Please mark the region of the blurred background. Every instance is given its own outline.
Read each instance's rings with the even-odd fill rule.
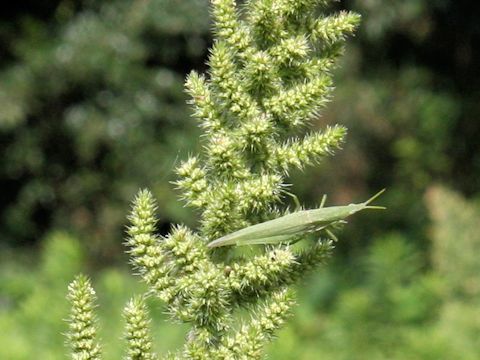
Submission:
[[[167,232],[172,222],[195,226],[195,215],[182,205],[172,184],[174,166],[189,153],[199,150],[199,132],[187,104],[182,82],[190,70],[204,71],[211,38],[207,0],[26,0],[9,3],[0,16],[0,359],[66,359],[63,335],[68,308],[65,298],[67,283],[80,271],[92,276],[99,298],[99,318],[106,359],[120,359],[123,348],[117,344],[123,332],[122,308],[130,296],[145,289],[130,273],[122,244],[129,205],[139,187],[150,187],[159,202],[160,232]],[[480,69],[480,14],[468,0],[349,0],[335,4],[338,8],[355,10],[364,16],[358,35],[351,39],[337,75],[334,100],[314,126],[339,123],[349,127],[346,148],[319,166],[291,176],[292,189],[307,206],[317,205],[325,192],[331,205],[362,201],[385,186],[387,191],[378,202],[387,206],[388,211],[356,215],[342,233],[337,250],[329,265],[314,274],[299,287],[299,304],[292,319],[268,350],[271,359],[480,359]],[[156,348],[161,354],[182,344],[186,328],[166,323],[160,303],[151,302]]]

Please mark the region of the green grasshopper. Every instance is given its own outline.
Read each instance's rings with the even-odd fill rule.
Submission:
[[[298,211],[272,220],[250,226],[221,237],[209,243],[207,247],[211,248],[234,245],[239,246],[259,244],[268,244],[291,243],[297,241],[306,234],[316,232],[323,230],[329,232],[330,236],[335,238],[328,230],[330,226],[343,222],[345,218],[365,209],[385,209],[385,207],[379,206],[371,206],[370,204],[386,190],[384,189],[363,203],[341,206],[323,207],[325,197],[322,201],[320,208],[315,209]]]

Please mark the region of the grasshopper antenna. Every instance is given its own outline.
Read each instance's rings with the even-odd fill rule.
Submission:
[[[387,208],[383,206],[375,206],[369,205],[386,191],[386,189],[383,189],[381,190],[366,201],[364,203],[365,208],[370,209],[374,209],[383,210]]]

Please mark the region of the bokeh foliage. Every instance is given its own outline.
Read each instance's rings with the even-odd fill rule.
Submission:
[[[313,360],[321,357],[327,359],[474,359],[478,358],[480,346],[479,342],[480,320],[478,316],[480,280],[478,259],[474,256],[480,245],[480,236],[476,229],[480,211],[480,203],[466,200],[459,194],[442,187],[430,187],[425,199],[432,221],[430,242],[433,249],[433,266],[428,265],[422,251],[401,233],[376,238],[363,254],[347,267],[344,261],[338,260],[322,272],[309,279],[307,286],[302,286],[300,304],[292,321],[280,334],[279,339],[269,347],[270,358]],[[2,254],[0,272],[0,324],[3,332],[0,338],[0,357],[14,360],[29,359],[33,353],[43,359],[60,359],[65,353],[63,334],[67,328],[68,305],[64,298],[66,285],[77,272],[86,270],[85,249],[77,239],[59,231],[46,236],[38,266],[12,259],[11,254]],[[116,267],[102,270],[95,275],[95,285],[99,293],[99,318],[105,359],[119,359],[126,348],[118,345],[124,326],[120,310],[132,294],[146,290],[126,270]],[[153,319],[154,348],[160,355],[180,345],[187,329],[166,324],[164,310],[156,300],[149,304]]]
[[[31,13],[19,11],[5,15],[0,28],[1,46],[5,52],[0,75],[0,150],[2,154],[0,177],[4,200],[0,209],[1,242],[13,244],[32,243],[51,227],[59,226],[75,231],[88,240],[93,251],[105,256],[120,250],[114,245],[121,233],[125,205],[139,187],[147,185],[164,201],[160,208],[163,221],[191,221],[179,204],[168,182],[177,158],[198,146],[198,134],[185,103],[182,84],[187,70],[202,69],[210,41],[207,0],[151,0],[143,2],[118,0],[113,2],[62,1],[53,6],[37,5]],[[351,230],[365,242],[379,223],[402,229],[417,239],[425,238],[426,210],[418,199],[432,180],[439,179],[471,195],[475,192],[480,168],[478,133],[478,68],[473,61],[479,50],[472,45],[480,32],[467,6],[443,0],[433,3],[425,1],[379,1],[351,0],[338,6],[354,9],[365,16],[356,41],[351,44],[336,81],[338,86],[333,100],[318,125],[341,123],[350,128],[346,149],[334,163],[300,174],[299,187],[305,201],[318,202],[324,192],[332,195],[338,202],[361,198],[364,194],[388,185],[386,201],[398,210],[387,213],[372,225]],[[463,16],[462,22],[453,21]]]
[[[479,242],[474,224],[479,218],[478,202],[430,184],[439,181],[471,198],[478,197],[480,172],[480,91],[479,40],[478,15],[468,1],[388,0],[348,0],[337,5],[363,14],[363,23],[355,40],[351,42],[336,78],[337,90],[317,126],[340,122],[350,129],[345,148],[331,163],[325,162],[319,169],[291,174],[304,203],[317,206],[323,193],[330,194],[330,203],[348,203],[387,186],[383,201],[389,210],[376,217],[363,217],[348,227],[339,246],[344,253],[329,269],[315,276],[303,293],[294,321],[271,349],[271,358],[328,359],[478,359],[478,348],[478,259],[474,257]],[[29,359],[32,353],[43,359],[59,359],[65,352],[61,333],[66,330],[67,303],[63,294],[74,273],[104,267],[106,259],[119,257],[128,205],[139,187],[148,186],[160,201],[159,213],[166,229],[170,221],[193,223],[196,219],[183,209],[169,180],[177,159],[199,146],[198,131],[190,116],[183,88],[184,75],[192,69],[203,70],[210,38],[207,0],[27,1],[28,5],[14,4],[0,15],[0,183],[2,198],[0,209],[0,352],[0,358]],[[94,276],[103,312],[100,316],[109,358],[119,358],[121,350],[114,346],[122,331],[121,315],[117,312],[138,285],[125,271],[105,269]],[[181,343],[181,335],[165,329],[158,306],[153,306],[156,347],[161,354]],[[103,259],[96,264],[84,259]]]
[[[185,71],[201,65],[205,54],[208,29],[208,13],[204,1],[175,2],[163,0],[141,2],[120,0],[111,2],[61,2],[46,21],[35,18],[35,14],[23,16],[16,25],[20,28],[5,44],[12,59],[4,62],[0,76],[0,130],[2,161],[0,167],[1,187],[6,190],[0,213],[1,241],[15,244],[35,241],[50,227],[61,226],[78,233],[89,242],[93,251],[105,256],[119,251],[112,240],[121,235],[126,206],[139,186],[149,185],[163,201],[162,218],[182,217],[181,207],[177,205],[169,180],[178,154],[195,149],[196,128],[189,117],[183,85]]]

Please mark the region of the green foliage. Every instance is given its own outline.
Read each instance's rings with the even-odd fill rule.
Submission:
[[[480,262],[477,254],[480,247],[480,235],[478,231],[478,220],[480,216],[480,207],[478,201],[468,201],[459,194],[445,187],[437,186],[429,189],[426,196],[427,203],[434,225],[432,232],[433,243],[432,250],[432,259],[434,271],[441,277],[444,302],[438,321],[435,335],[443,341],[448,342],[446,358],[457,357],[464,359],[476,359],[479,355],[480,343],[478,335],[480,331],[480,319],[478,315],[480,306]]]
[[[480,234],[476,225],[480,216],[480,210],[477,204],[470,203],[451,190],[438,186],[430,188],[426,197],[432,218],[435,224],[432,233],[434,240],[432,251],[432,258],[434,267],[443,278],[446,284],[450,297],[472,299],[478,298],[480,294],[480,263],[477,255],[480,249]]]
[[[128,350],[117,342],[126,335],[120,312],[131,294],[145,291],[120,270],[108,269],[104,258],[118,255],[125,205],[139,186],[148,186],[160,203],[158,233],[165,233],[167,221],[192,223],[193,217],[181,208],[168,184],[170,170],[180,148],[196,153],[194,127],[187,123],[181,83],[187,69],[202,68],[208,42],[207,0],[90,1],[65,0],[49,2],[28,1],[31,5],[13,3],[0,16],[0,105],[0,184],[3,192],[0,213],[0,359],[59,359],[65,356],[64,339],[68,309],[63,295],[68,282],[79,272],[88,272],[99,295],[99,330],[105,359],[120,359]],[[467,224],[463,208],[475,216],[476,204],[446,190],[428,192],[428,206],[422,201],[425,189],[438,180],[469,196],[477,192],[480,166],[478,107],[478,20],[469,2],[413,0],[347,0],[335,5],[365,15],[355,41],[349,44],[348,56],[336,71],[335,99],[311,125],[319,130],[338,122],[349,127],[348,141],[333,162],[290,171],[292,187],[287,188],[313,208],[325,192],[337,203],[346,203],[386,186],[389,190],[381,200],[390,210],[351,221],[338,245],[334,264],[307,282],[294,317],[268,352],[272,359],[478,359],[478,303],[473,295],[477,289],[475,251],[465,251],[455,238],[465,240],[465,248],[475,249],[475,233],[465,236],[463,230],[476,228]],[[182,345],[187,327],[164,325],[163,308],[147,297],[152,318],[153,352],[163,354]],[[242,261],[225,268],[247,274],[249,283],[262,283],[269,252],[244,267]],[[42,237],[51,228],[73,229],[82,241],[82,247],[67,234]],[[306,51],[300,40],[282,44],[294,56],[301,57]],[[4,248],[5,243],[20,244],[35,240],[36,244],[29,252]],[[84,264],[83,247],[102,255]],[[121,51],[115,51],[117,33],[128,39]],[[431,227],[427,209],[442,214]],[[277,251],[280,266],[291,254]],[[288,160],[304,154],[293,146]],[[267,58],[258,55],[256,62],[268,68]],[[312,268],[329,256],[311,260]],[[197,170],[191,180],[203,178]],[[293,166],[305,165],[308,156]],[[210,101],[207,93],[197,100]],[[64,57],[71,48],[75,57]]]
[[[270,358],[284,360],[295,358],[303,360],[328,359],[446,359],[474,360],[479,356],[478,335],[480,324],[478,320],[478,296],[475,292],[475,285],[478,281],[478,272],[471,272],[479,262],[470,252],[459,251],[464,247],[472,249],[480,243],[476,233],[469,233],[476,227],[479,209],[478,202],[468,201],[456,193],[444,188],[436,187],[428,191],[426,199],[433,218],[431,240],[434,249],[433,266],[429,266],[423,252],[416,248],[412,241],[399,234],[392,234],[375,240],[373,244],[365,249],[347,266],[339,257],[323,271],[312,276],[299,292],[299,301],[302,305],[295,308],[293,317],[287,326],[278,333],[278,339],[266,349]],[[64,300],[65,287],[74,274],[86,270],[82,248],[77,241],[63,233],[55,233],[47,238],[40,254],[41,261],[37,268],[19,262],[19,255],[13,264],[11,254],[3,253],[0,263],[0,324],[3,331],[0,337],[0,358],[16,360],[30,359],[33,354],[43,359],[61,359],[65,353],[63,334],[67,329],[68,303]],[[126,272],[110,269],[97,273],[93,280],[99,294],[99,328],[105,359],[118,359],[129,350],[117,344],[121,336],[129,337],[128,326],[153,331],[152,352],[164,354],[182,344],[186,329],[165,324],[164,309],[153,299],[145,299],[151,313],[152,325],[148,326],[143,320],[143,314],[133,318],[130,326],[121,320],[120,309],[125,304],[133,304],[127,300],[130,294],[145,291]],[[245,269],[240,262],[231,265],[232,271],[254,271],[260,268],[256,265]],[[256,281],[262,282],[262,271],[258,271]],[[456,271],[469,276],[458,279]],[[287,255],[278,249],[278,257]],[[264,254],[265,265],[269,254]],[[443,259],[452,259],[444,265]],[[263,260],[259,256],[257,264]]]
[[[93,253],[112,257],[119,253],[118,243],[114,240],[120,236],[125,214],[118,210],[131,198],[139,186],[148,184],[167,204],[160,209],[165,218],[185,218],[185,212],[176,203],[174,193],[168,185],[170,171],[178,155],[197,134],[194,126],[184,120],[188,118],[183,89],[184,69],[178,65],[180,58],[188,68],[202,62],[205,50],[207,7],[206,1],[188,0],[174,3],[170,0],[136,1],[115,0],[106,2],[85,2],[80,8],[70,1],[61,1],[47,25],[39,19],[26,19],[21,23],[8,47],[9,54],[0,72],[0,151],[2,155],[0,174],[2,188],[9,189],[0,213],[1,241],[16,244],[37,240],[50,227],[68,228],[88,240]]]
[[[186,149],[196,154],[194,144],[198,134],[187,118],[181,84],[185,70],[202,66],[210,39],[206,0],[151,0],[136,4],[130,0],[100,1],[64,1],[58,2],[37,2],[27,11],[18,11],[22,16],[10,17],[8,12],[0,21],[0,46],[5,55],[1,61],[0,81],[1,117],[7,118],[11,112],[25,114],[0,124],[0,182],[5,194],[0,211],[0,241],[16,244],[34,241],[50,228],[71,228],[89,242],[91,251],[106,257],[118,256],[121,249],[118,243],[124,219],[123,204],[131,198],[139,186],[149,187],[162,204],[159,210],[162,233],[170,222],[184,222],[191,226],[192,217],[180,207],[170,186],[170,169]],[[426,245],[427,210],[419,199],[431,181],[440,179],[467,194],[475,194],[480,167],[478,143],[478,67],[474,61],[478,56],[476,20],[467,4],[457,4],[451,1],[349,0],[337,5],[366,15],[355,41],[349,45],[349,55],[336,73],[338,84],[334,100],[312,127],[323,128],[328,124],[341,123],[350,129],[349,141],[334,162],[291,172],[294,191],[312,207],[325,192],[338,204],[360,198],[385,186],[389,189],[382,203],[397,210],[370,217],[357,226],[354,220],[348,228],[343,250],[365,246],[382,225],[405,233]],[[121,53],[115,51],[116,33],[128,39]],[[66,62],[57,57],[64,49],[73,49],[74,57]],[[305,48],[296,45],[288,50],[300,57]],[[36,10],[51,7],[51,14]]]

